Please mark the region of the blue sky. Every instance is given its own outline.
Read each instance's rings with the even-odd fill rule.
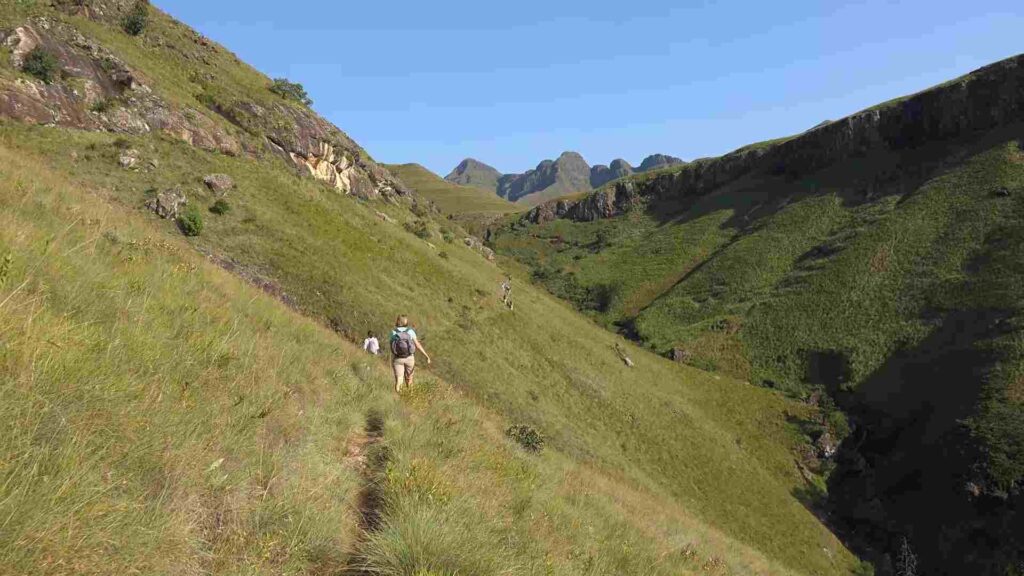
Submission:
[[[390,163],[419,162],[443,176],[464,157],[472,156],[506,172],[521,172],[565,150],[577,150],[593,165],[621,157],[634,164],[655,151],[690,159],[721,154],[751,142],[788,135],[900,95],[923,89],[991,62],[1024,51],[1024,1],[711,2],[493,1],[348,2],[308,0],[296,4],[269,0],[155,0],[159,7],[219,42],[270,76],[283,76],[306,85],[319,111],[364,146],[377,160]]]

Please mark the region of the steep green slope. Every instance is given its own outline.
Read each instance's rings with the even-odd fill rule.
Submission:
[[[1013,573],[1024,555],[1019,510],[1024,469],[1024,408],[1020,393],[1024,359],[1021,336],[1024,307],[1018,233],[1024,212],[1024,126],[1020,122],[1024,89],[1016,58],[920,95],[886,104],[888,116],[869,111],[836,128],[824,127],[679,170],[638,178],[573,203],[536,210],[496,235],[495,248],[526,263],[539,281],[610,328],[618,329],[662,354],[801,397],[824,391],[854,420],[855,429],[835,461],[808,462],[830,477],[830,505],[835,525],[880,563],[907,536],[927,570],[996,574]],[[810,434],[841,439],[851,432],[838,415],[830,425],[811,427]],[[863,147],[848,150],[871,121],[880,126]]]
[[[0,250],[4,269],[0,295],[0,406],[12,423],[2,434],[0,570],[12,573],[338,573],[362,565],[381,574],[828,574],[849,572],[859,563],[796,497],[809,489],[790,456],[801,442],[788,421],[814,412],[777,394],[671,363],[622,342],[532,286],[516,283],[514,314],[501,305],[497,292],[505,272],[462,243],[445,241],[440,223],[344,135],[298,104],[275,100],[267,79],[233,60],[232,55],[155,11],[143,36],[130,38],[117,28],[128,2],[67,3],[74,15],[30,2],[3,6],[0,28],[27,26],[66,62],[68,77],[46,86],[11,68],[2,71],[6,120],[0,120]],[[422,372],[415,392],[399,401],[388,393],[387,371],[346,342],[386,328],[397,313],[409,313],[436,363]],[[144,204],[176,188],[205,222],[200,235],[184,239],[176,222],[151,215]],[[91,104],[74,88],[111,81],[105,66],[140,77],[141,86],[108,87],[117,103]],[[502,434],[510,424],[531,424],[548,439],[542,454],[528,454]],[[227,174],[236,184],[222,198],[202,185],[206,174]],[[621,345],[637,365],[628,369],[613,350]],[[212,71],[217,71],[216,87],[199,81]],[[220,198],[231,210],[208,211]],[[44,125],[56,112],[60,127]]]
[[[0,550],[0,570],[14,574],[178,573],[184,569],[207,573],[333,573],[365,565],[389,575],[420,571],[508,574],[601,572],[691,574],[710,564],[732,573],[788,572],[694,519],[688,512],[556,452],[530,457],[500,437],[500,422],[430,375],[403,407],[389,394],[386,370],[337,337],[205,261],[180,236],[127,210],[96,201],[103,196],[50,173],[45,165],[2,147],[0,251],[7,257],[0,288],[0,331],[3,335],[0,399],[7,428],[1,438],[4,534]],[[379,480],[386,511],[372,535],[360,534],[368,486],[363,467],[386,454]],[[384,421],[382,446],[368,445],[364,429],[378,418]]]
[[[389,171],[400,179],[415,192],[434,203],[444,214],[459,215],[478,215],[505,214],[519,211],[523,209],[495,195],[493,191],[450,183],[418,164],[413,164],[386,165]]]

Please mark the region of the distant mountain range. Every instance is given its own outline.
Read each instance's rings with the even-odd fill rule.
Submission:
[[[503,174],[491,166],[471,158],[464,159],[445,179],[451,183],[477,187],[494,191],[497,195],[510,201],[535,204],[564,195],[592,190],[618,178],[669,166],[685,164],[683,160],[669,155],[655,154],[644,159],[637,168],[622,159],[615,159],[608,165],[601,164],[590,166],[580,154],[568,150],[554,160],[544,160],[533,169],[520,174]]]

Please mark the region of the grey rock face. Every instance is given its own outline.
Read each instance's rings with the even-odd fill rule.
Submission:
[[[596,165],[591,168],[590,183],[593,188],[598,188],[611,181],[633,174],[635,169],[626,161],[622,159],[614,159],[609,166],[601,165]]]
[[[517,201],[532,194],[543,192],[549,196],[555,196],[590,190],[590,168],[582,156],[575,152],[563,152],[557,160],[544,160],[534,169],[522,174],[511,174],[502,176],[498,181],[498,195],[512,201]]]

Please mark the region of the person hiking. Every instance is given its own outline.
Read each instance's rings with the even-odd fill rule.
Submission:
[[[378,339],[373,331],[369,331],[366,338],[363,343],[363,349],[373,355],[380,355],[380,347]]]
[[[395,327],[392,331],[389,338],[396,384],[395,388],[397,393],[401,393],[404,385],[411,388],[415,370],[415,354],[417,350],[424,355],[427,365],[431,365],[431,358],[419,342],[415,330],[409,326],[408,316],[401,315],[396,319]]]

